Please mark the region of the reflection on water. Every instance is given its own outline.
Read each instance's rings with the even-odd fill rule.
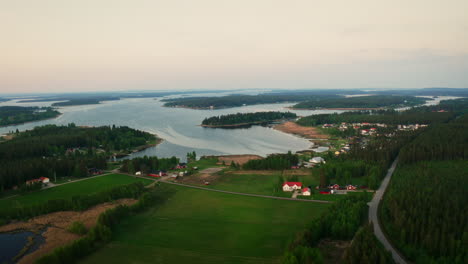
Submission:
[[[235,129],[222,129],[204,128],[199,126],[204,118],[216,115],[265,111],[289,111],[301,116],[326,113],[343,112],[339,110],[291,110],[286,108],[294,104],[289,103],[246,106],[226,109],[206,110],[197,110],[178,108],[170,108],[162,107],[163,103],[158,99],[145,98],[141,99],[125,99],[118,101],[110,101],[97,105],[73,106],[59,108],[64,114],[55,119],[42,121],[20,125],[0,128],[0,135],[17,129],[21,131],[45,124],[53,124],[64,125],[72,122],[78,125],[94,126],[109,125],[127,126],[156,134],[165,140],[159,146],[150,148],[138,153],[132,154],[132,156],[155,155],[162,157],[169,157],[174,155],[180,158],[185,158],[187,152],[196,151],[198,155],[241,154],[255,154],[264,156],[268,154],[309,149],[312,145],[308,140],[277,131],[269,127],[259,126],[253,126],[249,128]],[[437,101],[445,98],[440,96]]]
[[[32,232],[26,231],[10,233],[0,233],[0,263],[15,263],[13,260],[22,250],[28,243],[29,239],[27,238],[33,238],[33,244],[29,248],[23,255],[28,254],[38,249],[41,244],[45,241],[43,237],[39,234],[36,234]]]

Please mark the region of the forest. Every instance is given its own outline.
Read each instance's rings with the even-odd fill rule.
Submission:
[[[147,142],[155,139],[154,135],[127,127],[106,126],[98,127],[78,127],[72,123],[66,126],[46,125],[23,132],[14,134],[13,139],[0,143],[0,192],[23,184],[28,180],[42,176],[49,177],[58,177],[67,176],[84,177],[88,176],[88,168],[106,169],[108,159],[112,153],[130,149],[147,144]]]
[[[56,117],[60,115],[60,112],[50,107],[32,107],[10,106],[0,106],[0,126],[5,126],[25,123],[28,122],[42,120]]]
[[[343,122],[350,123],[360,123],[364,122],[373,123],[381,123],[389,125],[394,125],[423,124],[442,123],[447,122],[455,117],[455,116],[465,112],[468,107],[468,98],[464,98],[460,99],[448,100],[441,101],[439,105],[415,107],[404,111],[386,110],[373,110],[345,112],[340,114],[322,114],[304,117],[298,120],[297,123],[303,126],[316,126],[326,124],[339,124]]]
[[[384,223],[385,230],[393,241],[409,260],[418,263],[467,263],[468,259],[466,248],[468,241],[468,232],[466,223],[468,222],[468,197],[465,192],[468,185],[468,167],[467,158],[468,136],[466,132],[468,128],[468,114],[447,123],[434,125],[421,134],[413,141],[401,150],[400,158],[400,164],[395,173],[383,201],[380,213]]]
[[[367,214],[368,208],[367,203],[371,197],[369,193],[362,193],[358,195],[348,196],[335,202],[324,215],[313,220],[305,231],[296,235],[296,238],[290,242],[284,254],[282,264],[308,264],[323,263],[323,256],[317,246],[320,241],[324,239],[344,240],[348,240],[352,239],[359,228],[367,219]]]
[[[380,123],[389,125],[428,124],[438,122],[445,122],[453,118],[453,113],[449,112],[412,112],[408,111],[398,112],[393,110],[369,111],[346,112],[339,114],[322,114],[304,117],[297,121],[298,124],[304,126],[316,126],[326,124],[339,124],[343,122],[348,123],[361,123],[365,122],[370,123]]]
[[[395,107],[412,106],[425,103],[427,99],[418,97],[408,96],[379,95],[378,95],[373,96],[344,97],[338,98],[322,98],[318,100],[304,101],[297,104],[292,107],[295,109],[305,109],[328,108],[370,108]]]
[[[237,107],[245,105],[266,104],[280,103],[297,102],[308,100],[313,100],[323,98],[335,98],[339,97],[338,95],[328,94],[260,94],[258,95],[231,95],[219,97],[192,97],[169,99],[164,99],[161,101],[165,102],[164,106],[169,107],[181,107],[198,109],[223,108]]]
[[[179,159],[175,157],[167,158],[159,158],[155,156],[147,157],[149,156],[140,157],[136,158],[123,160],[122,165],[120,171],[132,174],[136,172],[136,171],[140,171],[144,174],[154,172],[160,170],[168,170],[174,167],[179,163]]]
[[[70,100],[63,102],[57,102],[52,104],[52,106],[70,106],[83,105],[98,104],[102,102],[100,101],[108,101],[115,100],[119,100],[119,98],[110,97],[108,98],[90,98],[70,99]]]
[[[292,119],[297,117],[297,115],[293,113],[287,112],[256,112],[254,113],[240,113],[209,117],[210,118],[205,118],[202,122],[202,126],[213,127],[231,126],[240,125],[261,124],[267,123],[278,120],[287,119]]]
[[[273,154],[268,156],[264,159],[254,160],[250,160],[241,167],[246,170],[282,170],[289,169],[293,166],[297,165],[299,161],[298,154],[292,154],[290,151],[286,154]]]

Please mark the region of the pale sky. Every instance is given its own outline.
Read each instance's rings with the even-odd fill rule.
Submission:
[[[276,0],[11,0],[0,0],[0,93],[94,91],[160,89],[234,89],[257,88],[377,88],[468,87],[468,0],[462,0]]]

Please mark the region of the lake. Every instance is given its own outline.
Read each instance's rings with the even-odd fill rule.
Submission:
[[[164,107],[160,99],[146,98],[137,99],[123,99],[119,101],[110,101],[95,105],[74,106],[58,108],[62,115],[54,119],[46,120],[19,125],[0,128],[0,135],[17,129],[21,131],[41,125],[50,124],[65,125],[72,122],[81,126],[95,126],[110,125],[127,126],[156,134],[165,140],[159,145],[131,155],[133,157],[146,155],[151,156],[166,157],[175,156],[185,160],[187,152],[196,151],[197,155],[250,154],[265,156],[272,153],[283,153],[290,150],[294,152],[311,148],[312,146],[309,140],[274,130],[270,127],[256,126],[238,129],[204,128],[199,126],[204,118],[217,115],[265,111],[290,111],[302,116],[325,113],[344,112],[337,110],[299,110],[293,111],[286,108],[294,104],[290,103],[255,105],[224,109],[206,110],[198,110],[179,108],[170,108]],[[47,106],[52,102],[30,103],[18,103],[14,101],[1,103],[0,105],[17,105],[30,106],[34,105]],[[442,99],[447,99],[451,97],[440,97],[435,100],[431,100],[428,104],[438,103]],[[203,96],[212,96],[210,93]]]
[[[311,148],[309,140],[280,132],[268,127],[259,126],[237,129],[205,128],[199,126],[204,118],[216,115],[222,115],[241,112],[241,113],[264,111],[288,111],[287,107],[293,105],[292,103],[282,104],[271,104],[247,106],[226,109],[208,110],[197,110],[178,108],[170,108],[164,107],[160,99],[146,98],[139,99],[125,99],[118,101],[110,101],[95,105],[74,106],[58,108],[62,115],[53,119],[0,128],[0,135],[17,129],[21,131],[31,129],[35,126],[50,124],[65,125],[72,122],[81,126],[95,126],[108,125],[127,126],[156,134],[165,140],[159,145],[131,155],[132,157],[145,155],[163,157],[175,156],[185,160],[187,152],[196,151],[197,155],[248,154],[255,154],[263,156],[273,153],[283,153],[289,150],[294,152]],[[290,111],[302,116],[313,114],[339,112],[335,110],[302,110],[298,111]],[[32,103],[18,103],[15,101],[2,103],[0,105],[35,105],[46,106],[51,104],[50,102]]]

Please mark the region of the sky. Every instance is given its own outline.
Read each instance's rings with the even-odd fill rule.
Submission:
[[[340,0],[315,1],[311,0],[81,0],[0,0],[0,93],[146,90],[284,88],[381,88],[468,87],[468,1],[464,0]]]

